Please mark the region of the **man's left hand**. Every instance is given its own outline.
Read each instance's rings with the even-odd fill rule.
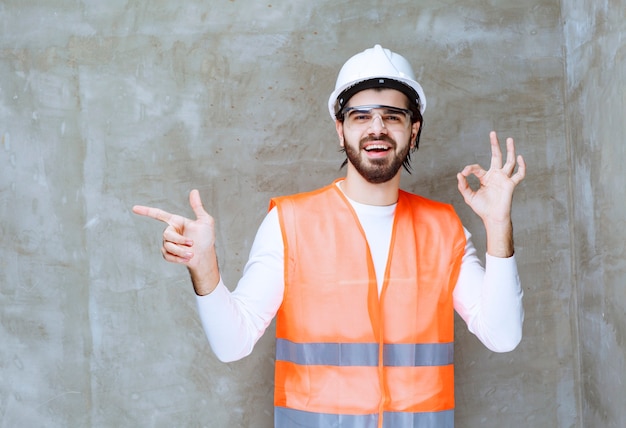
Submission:
[[[491,150],[491,164],[489,170],[485,170],[478,164],[468,165],[457,175],[458,183],[458,188],[465,201],[483,221],[487,230],[488,244],[488,252],[492,255],[499,257],[509,257],[513,254],[511,215],[512,200],[515,187],[524,179],[526,171],[526,165],[521,155],[516,156],[513,138],[507,138],[506,143],[507,153],[504,165],[501,151],[495,130],[490,134]],[[467,180],[470,175],[474,175],[480,181],[480,187],[474,191]]]

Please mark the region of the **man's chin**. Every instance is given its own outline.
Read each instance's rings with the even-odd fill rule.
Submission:
[[[382,170],[371,170],[363,171],[361,174],[366,181],[373,184],[380,184],[385,183],[393,179],[398,174],[399,168],[395,168],[392,170],[388,168]]]

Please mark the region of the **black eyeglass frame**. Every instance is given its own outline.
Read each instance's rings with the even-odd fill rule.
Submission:
[[[390,113],[402,113],[409,116],[409,123],[413,123],[413,112],[409,109],[402,108],[393,106],[372,104],[370,105],[361,105],[357,106],[345,107],[339,112],[338,116],[338,120],[343,121],[346,114],[352,111],[369,111],[375,109],[386,110]]]

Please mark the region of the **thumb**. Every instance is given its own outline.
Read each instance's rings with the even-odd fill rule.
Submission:
[[[470,186],[466,177],[461,173],[457,173],[457,184],[458,190],[464,199],[466,203],[470,203],[473,192]]]
[[[189,203],[195,214],[198,219],[205,217],[209,217],[209,215],[204,208],[201,200],[199,192],[197,189],[193,189],[190,193],[189,198]]]

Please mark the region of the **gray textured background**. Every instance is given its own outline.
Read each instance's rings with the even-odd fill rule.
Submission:
[[[164,263],[158,250],[162,225],[130,214],[132,204],[147,204],[188,215],[187,192],[196,186],[216,220],[221,268],[228,286],[234,289],[269,197],[316,188],[343,174],[338,169],[342,159],[325,105],[339,68],[349,56],[377,43],[404,54],[412,63],[429,99],[422,142],[414,158],[414,173],[403,178],[405,189],[454,204],[481,252],[485,250],[482,226],[457,195],[455,174],[464,164],[489,161],[488,130],[514,137],[528,164],[528,177],[516,191],[514,215],[517,258],[524,285],[526,316],[524,340],[513,354],[492,354],[457,323],[457,427],[626,427],[626,280],[626,187],[624,183],[626,98],[626,3],[622,0],[519,0],[295,1],[50,0],[46,1],[0,0],[0,371],[0,427],[271,427],[272,421],[273,329],[264,336],[250,358],[224,365],[212,355],[199,324],[193,294],[184,268]]]

